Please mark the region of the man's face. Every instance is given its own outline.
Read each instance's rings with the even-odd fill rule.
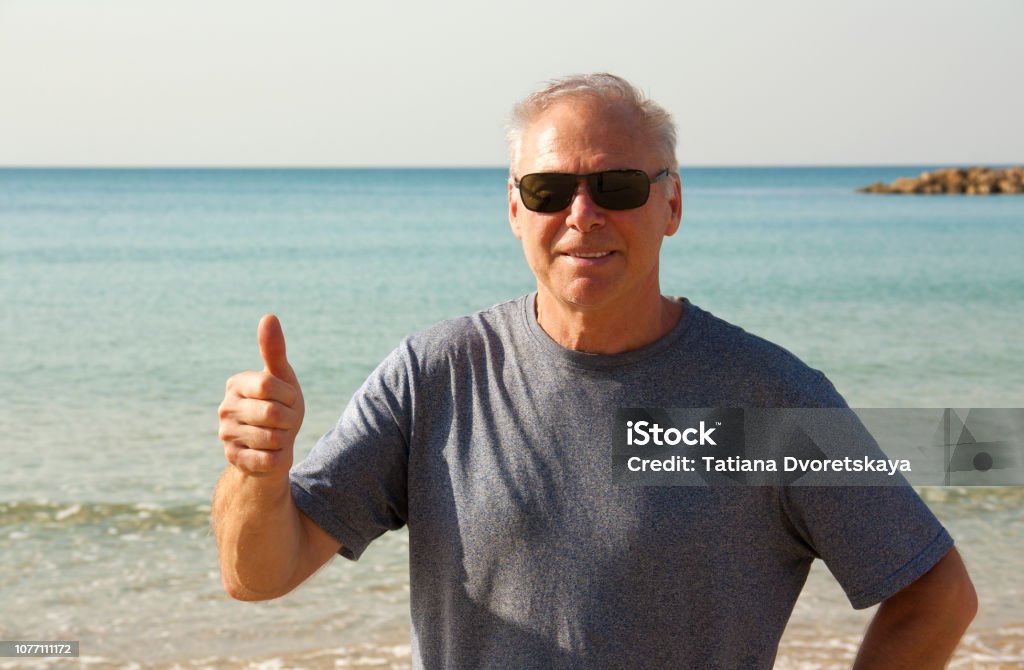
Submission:
[[[664,238],[675,233],[681,218],[681,189],[675,174],[652,185],[649,199],[643,207],[627,210],[609,210],[596,206],[582,180],[569,207],[557,213],[539,213],[527,210],[511,180],[509,184],[509,217],[514,234],[522,242],[526,259],[537,279],[542,300],[552,299],[574,309],[593,310],[643,304],[660,294],[658,275],[660,247]],[[586,101],[565,101],[547,110],[524,131],[516,177],[537,172],[559,172],[580,174],[617,169],[641,169],[650,176],[675,165],[662,165],[650,139],[638,128],[630,110],[620,106],[598,108]]]

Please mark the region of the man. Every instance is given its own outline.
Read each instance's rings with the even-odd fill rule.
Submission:
[[[425,667],[597,667],[768,668],[813,558],[823,558],[857,608],[882,602],[857,659],[860,668],[942,668],[975,612],[975,593],[950,538],[910,488],[713,487],[616,487],[610,477],[611,419],[620,407],[844,407],[844,402],[825,377],[782,349],[745,333],[684,300],[661,295],[658,270],[661,242],[679,228],[682,204],[670,115],[616,76],[592,75],[558,81],[518,105],[510,129],[509,219],[537,281],[537,292],[408,337],[359,389],[339,423],[291,473],[293,443],[303,417],[303,398],[276,317],[264,317],[257,332],[265,369],[231,377],[219,415],[228,466],[217,489],[214,514],[225,588],[236,599],[257,600],[285,595],[337,553],[355,560],[374,537],[408,524],[414,664]]]

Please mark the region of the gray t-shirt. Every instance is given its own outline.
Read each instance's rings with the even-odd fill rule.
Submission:
[[[337,425],[290,474],[297,506],[343,545],[342,555],[355,560],[384,531],[409,525],[413,664],[428,668],[549,668],[586,667],[771,668],[782,633],[814,558],[823,558],[855,608],[864,608],[887,598],[929,570],[952,547],[952,539],[910,487],[619,487],[610,480],[614,412],[621,407],[845,407],[830,381],[784,349],[749,334],[685,301],[683,318],[670,333],[647,347],[617,355],[593,355],[561,348],[539,327],[531,294],[466,317],[446,321],[404,340],[356,393]]]

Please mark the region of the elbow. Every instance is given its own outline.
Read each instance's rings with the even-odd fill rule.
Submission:
[[[241,584],[228,578],[228,576],[222,574],[222,583],[225,591],[232,599],[247,602],[254,602],[267,599],[258,597],[255,593],[247,589]]]
[[[247,587],[239,581],[231,578],[226,574],[222,573],[222,583],[225,591],[232,599],[244,602],[257,602],[271,600],[285,594],[283,593],[260,592]]]

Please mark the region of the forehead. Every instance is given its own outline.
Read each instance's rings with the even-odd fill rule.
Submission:
[[[585,100],[567,100],[555,104],[536,117],[523,132],[519,161],[519,174],[539,171],[590,172],[599,170],[629,168],[654,169],[655,153],[651,142],[645,135],[636,113],[624,104]]]

